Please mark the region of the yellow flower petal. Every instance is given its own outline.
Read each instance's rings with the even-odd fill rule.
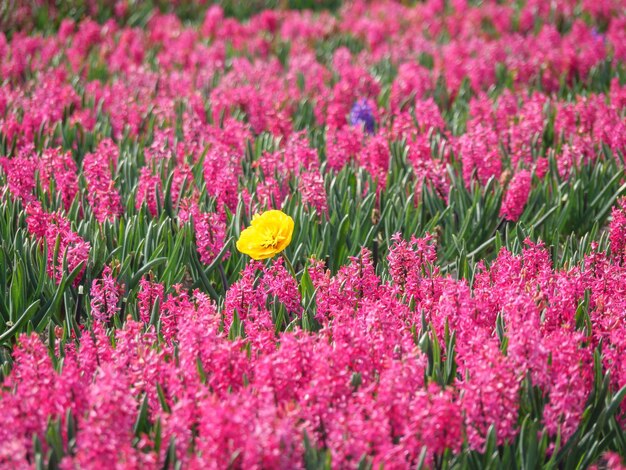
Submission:
[[[291,242],[295,224],[291,217],[279,210],[271,210],[260,214],[255,214],[251,221],[251,225],[242,231],[236,245],[238,250],[256,260],[260,260],[270,258],[284,250]]]

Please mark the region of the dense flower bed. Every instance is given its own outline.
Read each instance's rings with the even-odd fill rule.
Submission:
[[[8,4],[0,33],[0,316],[0,465],[4,468],[495,468],[621,468],[626,449],[626,205],[624,175],[626,140],[626,6],[619,0],[492,1],[350,2],[334,10],[267,9],[247,19],[227,16],[239,7],[186,2],[159,5],[171,13],[124,1],[86,2],[73,9],[39,2]],[[280,230],[268,236],[266,224],[281,223]]]

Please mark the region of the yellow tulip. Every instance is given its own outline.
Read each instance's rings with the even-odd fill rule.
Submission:
[[[260,260],[270,258],[284,250],[290,244],[294,228],[294,222],[291,217],[279,210],[271,210],[260,214],[256,214],[251,221],[251,225],[241,232],[239,239],[236,244],[237,249],[241,252],[248,255],[256,260]]]

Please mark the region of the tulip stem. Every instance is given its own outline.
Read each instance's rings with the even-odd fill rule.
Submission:
[[[288,269],[296,280],[297,282],[297,278],[295,270],[292,264],[284,253],[285,252],[281,252],[281,256],[282,256]]]

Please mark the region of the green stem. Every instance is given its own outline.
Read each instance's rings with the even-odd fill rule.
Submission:
[[[297,276],[294,268],[292,264],[287,257],[284,252],[281,252],[281,256],[282,256],[288,269],[296,280],[297,282]]]

